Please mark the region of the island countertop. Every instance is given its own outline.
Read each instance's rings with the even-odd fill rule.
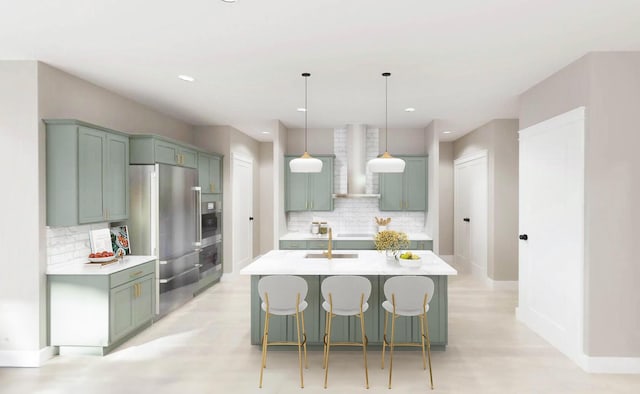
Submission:
[[[397,263],[388,263],[385,254],[374,250],[344,250],[334,251],[334,254],[356,254],[357,258],[334,258],[330,260],[326,258],[305,258],[305,255],[322,253],[318,250],[273,250],[257,258],[239,272],[243,275],[372,275],[457,275],[457,271],[432,252],[427,250],[411,251],[421,257],[422,266],[415,268],[409,268],[401,266]]]

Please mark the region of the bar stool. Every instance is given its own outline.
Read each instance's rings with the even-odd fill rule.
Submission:
[[[421,276],[396,276],[387,280],[384,285],[384,292],[386,299],[381,305],[385,310],[384,330],[382,356],[382,369],[384,369],[384,359],[386,346],[390,346],[389,385],[389,390],[391,386],[394,346],[417,346],[422,348],[423,367],[426,369],[425,351],[425,339],[427,344],[427,350],[429,363],[430,385],[433,390],[433,382],[427,316],[430,301],[433,296],[435,286],[432,278]],[[398,316],[420,316],[421,334],[421,343],[395,343],[395,322]],[[392,316],[391,341],[387,341],[387,323],[389,312]]]
[[[324,388],[327,388],[327,384],[329,365],[329,352],[331,346],[361,346],[363,350],[366,389],[369,388],[368,378],[367,357],[366,349],[368,341],[365,332],[364,313],[369,307],[367,302],[371,293],[371,284],[368,279],[360,276],[334,276],[324,279],[321,285],[321,290],[324,300],[322,307],[326,312],[323,367],[325,371]],[[361,328],[362,343],[354,342],[331,342],[331,332],[332,320],[334,316],[359,316]]]
[[[307,358],[306,335],[304,320],[304,311],[309,304],[303,299],[307,296],[308,287],[307,282],[301,277],[286,275],[275,275],[261,278],[258,283],[258,289],[259,295],[262,301],[261,307],[265,312],[265,321],[262,342],[262,355],[259,387],[262,388],[263,375],[263,371],[266,366],[267,347],[271,345],[297,345],[299,357],[300,377],[301,388],[304,388],[302,361],[302,356],[301,349],[304,349],[305,368],[308,368]],[[278,315],[282,316],[295,315],[297,332],[297,342],[278,342],[268,343],[269,323],[271,315]],[[301,329],[302,333],[303,340],[301,340]]]

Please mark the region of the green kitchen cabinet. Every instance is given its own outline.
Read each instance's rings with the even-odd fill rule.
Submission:
[[[152,164],[159,163],[194,168],[198,168],[198,153],[196,148],[180,142],[172,140],[168,138],[155,135],[130,135],[130,142],[131,147],[130,158],[130,164]]]
[[[45,120],[47,133],[46,155],[47,171],[47,226],[68,226],[109,221],[118,221],[127,219],[129,214],[129,187],[128,176],[129,154],[129,137],[124,134],[97,126],[74,120]]]
[[[290,171],[289,162],[299,156],[285,156],[285,211],[328,211],[333,210],[333,193],[334,173],[333,169],[334,165],[334,155],[328,155],[322,156],[318,155],[313,157],[320,159],[323,163],[322,171],[319,173],[294,173]]]
[[[62,272],[56,274],[48,273],[49,316],[50,345],[65,348],[76,348],[88,353],[105,354],[125,341],[152,323],[155,310],[155,296],[156,264],[155,260],[149,260],[140,264],[109,274],[101,274],[100,268],[94,272],[66,274]]]
[[[198,152],[198,172],[199,184],[203,194],[217,194],[222,193],[222,177],[221,173],[222,165],[221,166],[222,157]]]
[[[381,196],[379,202],[379,210],[384,211],[427,211],[427,157],[421,156],[410,156],[398,157],[405,160],[406,165],[404,173],[386,173],[380,174],[379,182]]]

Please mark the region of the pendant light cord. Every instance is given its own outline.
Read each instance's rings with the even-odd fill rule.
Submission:
[[[308,110],[307,97],[307,84],[308,76],[310,76],[306,73],[302,75],[305,77],[305,150],[303,151],[307,152],[307,114]]]
[[[385,75],[385,152],[388,152],[388,75],[382,74]]]

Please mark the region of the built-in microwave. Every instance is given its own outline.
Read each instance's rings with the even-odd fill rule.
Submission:
[[[222,238],[222,202],[203,202],[201,206],[201,215],[202,237],[202,247],[209,245]]]

